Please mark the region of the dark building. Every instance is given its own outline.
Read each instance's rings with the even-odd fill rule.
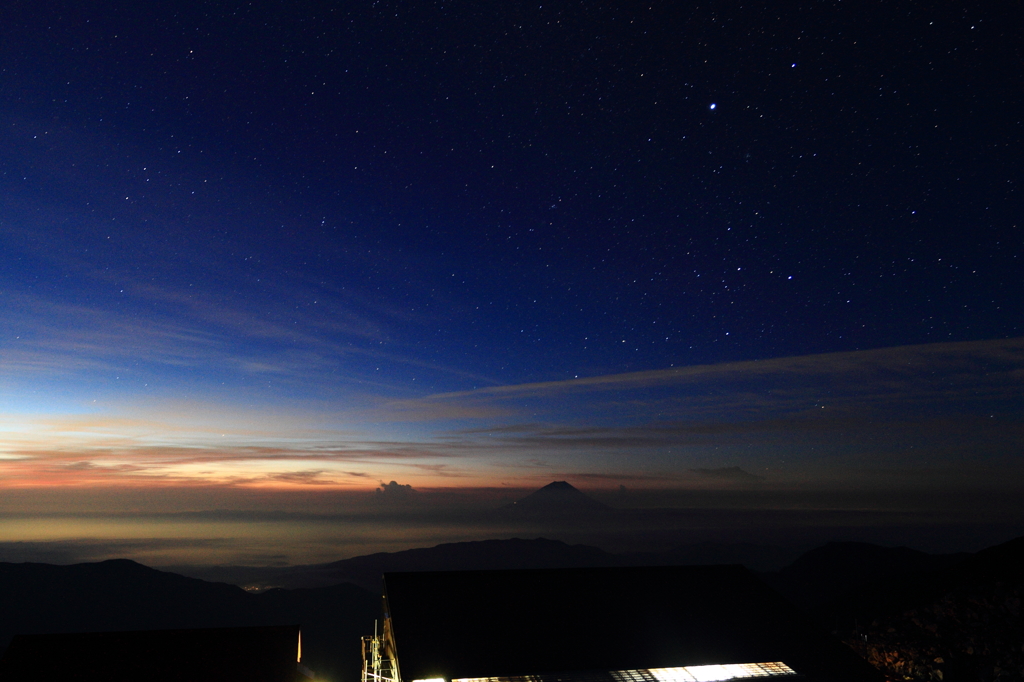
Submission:
[[[741,566],[694,566],[680,567],[401,573],[385,574],[384,634],[375,640],[380,654],[376,668],[368,650],[365,679],[448,682],[685,682],[769,678],[830,682],[881,682],[882,677],[845,645],[811,625],[803,614]]]
[[[18,635],[14,637],[0,662],[0,682],[128,682],[133,681],[158,682],[308,682],[314,675],[301,664],[301,634],[299,626],[281,626],[92,633]]]

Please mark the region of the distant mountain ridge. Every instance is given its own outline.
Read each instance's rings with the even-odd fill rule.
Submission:
[[[381,575],[386,572],[441,570],[492,570],[621,566],[644,566],[742,564],[755,571],[784,565],[798,556],[798,552],[785,548],[747,544],[700,543],[680,546],[666,552],[640,552],[617,554],[587,545],[571,545],[561,541],[542,538],[528,539],[512,538],[504,540],[491,540],[451,543],[390,553],[376,553],[324,564],[282,568],[214,567],[189,571],[194,577],[257,587],[276,586],[289,588],[322,586],[342,582],[350,582],[372,591],[379,590]]]

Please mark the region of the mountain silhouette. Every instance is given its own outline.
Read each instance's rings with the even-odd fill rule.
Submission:
[[[625,566],[651,566],[741,564],[754,571],[774,570],[789,563],[800,553],[796,550],[763,545],[706,543],[681,546],[666,552],[640,552],[612,553],[597,547],[537,537],[533,539],[517,538],[459,542],[393,552],[382,552],[321,564],[284,567],[254,567],[228,566],[191,568],[188,574],[202,579],[255,587],[311,588],[349,582],[374,592],[379,591],[381,575],[386,572],[541,569]]]
[[[764,579],[797,604],[811,611],[834,606],[833,602],[856,595],[855,601],[866,602],[869,594],[877,594],[879,589],[876,584],[886,582],[908,582],[921,584],[923,576],[929,576],[962,563],[971,555],[964,553],[958,554],[934,555],[904,547],[892,548],[857,542],[833,542],[806,552],[789,565],[776,573],[763,575]],[[896,595],[886,595],[887,600]]]
[[[555,481],[504,508],[506,510],[521,514],[539,517],[601,513],[612,511],[609,507],[591,498],[574,487],[566,481]]]
[[[371,590],[380,590],[383,572],[443,571],[450,570],[493,570],[570,568],[620,565],[621,561],[619,557],[598,548],[584,545],[572,545],[559,541],[541,538],[533,539],[512,538],[507,540],[491,540],[441,544],[435,547],[414,549],[391,553],[377,553],[334,562],[318,568],[321,581],[326,574],[333,581],[347,581]]]
[[[129,560],[123,559],[65,566],[31,563],[0,563],[0,650],[5,648],[14,634],[38,634],[233,627],[302,624],[304,660],[314,671],[331,679],[354,681],[359,675],[359,637],[372,631],[374,619],[379,615],[379,596],[348,583],[315,589],[270,590],[256,595],[234,585],[209,582],[153,569]]]
[[[1024,593],[1024,538],[1018,538],[971,555],[946,555],[945,561],[954,564],[933,570],[920,570],[897,575],[847,593],[828,608],[820,611],[825,624],[838,634],[848,645],[892,679],[939,680],[1000,680],[1021,679],[1019,672],[1024,670],[1024,651],[1020,643],[1024,631],[1020,611],[1021,598]]]

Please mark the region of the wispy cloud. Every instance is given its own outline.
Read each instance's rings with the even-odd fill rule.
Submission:
[[[988,387],[980,397],[1011,397],[1016,382],[1024,376],[1024,338],[932,344],[686,367],[618,374],[558,381],[495,387],[429,396],[428,401],[467,399],[515,399],[576,393],[660,388],[705,387],[735,389],[745,386],[771,389],[767,394],[753,389],[740,397],[790,402],[807,396],[809,392],[820,398],[831,392],[862,397],[893,395],[902,400],[909,394],[930,400],[940,400],[951,393],[961,393],[968,387]],[[799,384],[790,386],[786,379],[800,380]],[[731,403],[736,394],[725,396]]]
[[[770,430],[784,419],[812,420],[821,415],[858,420],[949,413],[1016,410],[1022,401],[1019,387],[1024,377],[1024,338],[962,343],[935,344],[659,370],[549,382],[484,388],[388,403],[380,407],[381,418],[435,420],[477,420],[485,423],[458,431],[465,436],[491,434],[497,436],[534,430],[525,423],[538,420],[579,426],[585,430],[641,424],[647,429],[680,428],[672,424],[686,421],[691,432],[707,429],[718,431],[748,428],[734,424],[757,421]]]
[[[492,380],[459,367],[426,361],[396,341],[387,330],[388,319],[373,319],[347,309],[344,301],[293,282],[263,283],[274,290],[258,303],[233,293],[213,293],[140,282],[101,270],[86,277],[102,281],[104,291],[116,289],[119,300],[99,303],[76,302],[74,298],[40,294],[8,287],[0,298],[0,308],[8,327],[0,352],[7,379],[79,379],[108,374],[149,378],[166,384],[178,381],[176,372],[192,372],[191,376],[214,376],[235,381],[256,377],[280,384],[335,394],[340,387],[359,387],[390,396],[409,393],[403,381],[388,381],[380,377],[393,374],[395,366],[406,372],[491,384]]]

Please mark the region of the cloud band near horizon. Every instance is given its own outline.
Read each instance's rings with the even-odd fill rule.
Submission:
[[[8,414],[0,417],[0,469],[4,487],[61,487],[188,486],[366,490],[391,479],[420,488],[527,486],[563,477],[614,488],[618,481],[648,487],[756,484],[771,487],[926,487],[930,485],[1005,486],[1020,482],[1024,361],[1024,338],[903,347],[689,367],[477,389],[396,400],[382,393],[336,403],[285,401],[274,407],[190,400],[132,402],[132,395],[75,413]],[[694,476],[693,471],[741,468],[749,477]]]

